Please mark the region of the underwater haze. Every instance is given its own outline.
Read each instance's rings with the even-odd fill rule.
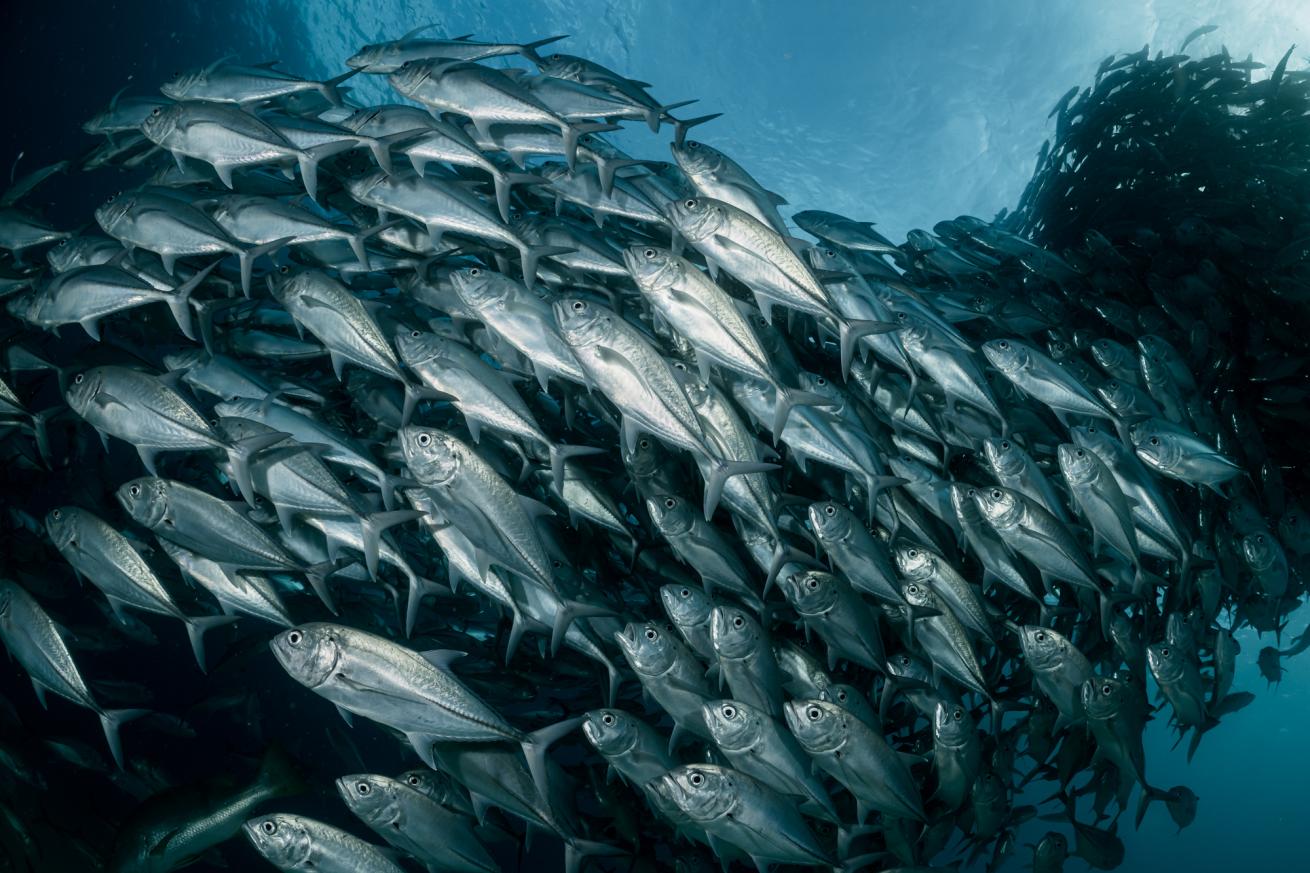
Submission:
[[[1090,86],[1103,59],[1143,49],[1169,56],[1200,26],[1216,25],[1187,48],[1193,59],[1220,53],[1261,61],[1260,81],[1294,44],[1287,71],[1305,71],[1310,47],[1310,5],[1296,0],[978,0],[974,2],[739,2],[604,0],[456,0],[452,2],[236,0],[221,2],[14,3],[0,12],[8,47],[0,58],[8,85],[9,122],[0,127],[0,166],[21,174],[62,159],[78,159],[99,142],[79,128],[125,86],[135,95],[153,94],[159,83],[228,55],[247,65],[277,60],[279,68],[316,81],[338,76],[359,46],[397,38],[420,25],[433,24],[427,35],[519,43],[567,33],[548,49],[580,55],[651,86],[660,102],[699,101],[673,114],[723,113],[689,135],[730,156],[766,189],[787,199],[779,213],[799,235],[793,213],[819,209],[874,223],[876,231],[899,245],[909,232],[966,214],[988,221],[1017,207],[1038,166],[1039,151],[1056,130],[1051,108],[1072,88]],[[1223,717],[1188,762],[1188,736],[1179,743],[1165,704],[1146,729],[1147,776],[1156,787],[1186,785],[1200,797],[1196,821],[1181,831],[1157,803],[1135,829],[1136,794],[1116,828],[1126,850],[1120,871],[1298,870],[1306,867],[1304,786],[1310,783],[1310,661],[1288,658],[1282,683],[1269,685],[1256,666],[1261,647],[1284,644],[1305,630],[1306,618],[1294,611],[1280,638],[1241,628],[1234,691],[1254,691],[1255,702]],[[346,759],[336,713],[320,700],[272,712],[268,691],[289,700],[311,694],[285,677],[262,644],[242,653],[241,676],[265,694],[260,716],[295,757],[315,756],[315,771],[351,772],[327,758]],[[109,195],[141,180],[113,167],[95,174],[74,170],[49,180],[23,202],[58,227],[76,231]],[[186,647],[163,619],[150,619],[170,646],[141,662],[115,649],[103,658],[135,683],[155,668],[162,675],[151,706],[167,709],[169,694],[210,712]],[[1039,806],[1041,816],[1017,824],[1017,849],[1000,870],[1029,869],[1030,849],[1047,830],[1069,830],[1051,781],[1038,781],[1015,801]],[[654,138],[639,121],[612,135],[612,143],[640,158],[669,161],[666,131]],[[385,76],[360,75],[345,83],[355,106],[400,102]],[[185,756],[198,754],[181,732],[152,749],[193,780],[215,775]],[[271,869],[239,836],[223,848],[233,870]],[[36,711],[22,670],[6,666],[3,689],[25,713]],[[100,747],[102,739],[61,701],[60,728]],[[518,860],[523,870],[554,869],[559,853],[538,847]],[[78,650],[75,657],[92,674],[107,676],[96,655]],[[104,839],[105,824],[89,801],[87,832]],[[65,763],[45,780],[92,778]],[[232,745],[220,753],[254,760],[263,749]],[[484,61],[492,68],[531,67],[520,58]],[[82,810],[72,807],[60,829],[76,831]],[[376,729],[361,744],[396,745]],[[149,744],[123,731],[128,753]],[[692,468],[690,491],[699,510],[700,482]],[[389,747],[380,760],[415,763]],[[990,849],[964,870],[985,870]],[[508,870],[517,855],[498,851],[497,860]],[[337,810],[333,823],[349,829],[351,817]],[[1071,856],[1064,869],[1083,870],[1085,862]],[[193,869],[218,870],[205,855]],[[352,831],[377,843],[374,833],[356,825]],[[23,505],[16,495],[4,494],[7,506]],[[140,475],[130,450],[123,463]]]

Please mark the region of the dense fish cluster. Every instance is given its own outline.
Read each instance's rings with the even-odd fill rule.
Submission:
[[[120,173],[125,187],[80,228],[57,230],[25,203],[59,164],[15,181],[0,209],[4,533],[0,641],[51,711],[42,716],[16,685],[0,714],[3,870],[165,871],[221,861],[322,873],[401,870],[806,868],[1063,870],[1069,857],[1105,870],[1121,863],[1120,815],[1193,821],[1199,798],[1185,786],[1155,785],[1142,745],[1148,720],[1166,719],[1190,751],[1253,696],[1233,683],[1241,627],[1277,634],[1300,601],[1309,542],[1296,438],[1306,423],[1310,83],[1301,75],[1227,57],[1117,55],[1058,104],[1055,136],[1017,210],[990,222],[962,215],[894,244],[867,221],[809,209],[783,218],[784,198],[692,131],[710,117],[653,98],[650,86],[542,41],[507,45],[417,32],[362,49],[328,82],[223,59],[140,95],[119,94],[85,128],[100,144],[77,165]],[[355,106],[347,79],[385,76],[398,103]],[[91,809],[85,826],[36,812],[45,804]],[[1271,681],[1300,643],[1260,655]],[[198,764],[182,775],[156,764],[168,748]],[[95,713],[107,743],[89,742],[85,717],[53,696]],[[1021,846],[1017,829],[1040,817],[1045,836]]]

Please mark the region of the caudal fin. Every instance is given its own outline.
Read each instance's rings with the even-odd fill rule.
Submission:
[[[818,394],[779,386],[775,393],[774,415],[772,423],[772,434],[773,440],[776,446],[784,429],[790,413],[795,406],[802,405],[822,407],[834,405],[831,399]]]
[[[548,781],[548,765],[546,754],[551,745],[576,730],[585,721],[585,717],[578,716],[556,723],[532,732],[522,741],[521,745],[528,767],[541,799],[548,803],[550,796]]]
[[[295,236],[288,236],[257,246],[242,251],[238,254],[242,289],[245,297],[249,299],[254,262],[261,256],[274,253],[286,245],[294,241]]]
[[[104,733],[113,758],[117,766],[121,770],[125,769],[123,753],[119,731],[122,724],[149,714],[151,710],[143,709],[119,709],[100,712],[99,716]]]
[[[550,461],[553,480],[556,489],[562,496],[565,474],[565,464],[571,458],[604,453],[603,449],[587,446],[563,445],[552,444],[549,448]]]
[[[184,283],[176,288],[167,301],[168,305],[179,328],[187,339],[195,341],[196,337],[191,317],[190,300],[192,294],[217,266],[219,261],[215,261],[197,273]]]
[[[417,510],[396,510],[376,512],[361,517],[360,522],[362,543],[366,567],[371,579],[376,582],[379,562],[380,537],[383,531],[393,526],[425,517],[425,513]]]
[[[710,476],[706,481],[706,486],[703,509],[705,520],[711,520],[721,498],[724,486],[728,478],[737,475],[772,471],[778,469],[778,465],[769,463],[725,461],[716,461]]]
[[[236,620],[236,616],[223,615],[209,616],[187,617],[185,626],[196,662],[202,673],[207,673],[206,661],[203,637],[205,632],[213,628],[230,623]]]

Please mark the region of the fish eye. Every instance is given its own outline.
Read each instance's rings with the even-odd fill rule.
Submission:
[[[585,310],[586,304],[581,301],[574,301],[572,305],[573,311],[577,312],[581,312]]]
[[[1085,451],[1082,449],[1077,449],[1074,453],[1076,457],[1080,459],[1085,457]]]
[[[552,560],[552,567],[555,569],[559,569],[564,565],[558,560]]]
[[[1166,648],[1161,649],[1161,653],[1162,657],[1169,658],[1170,656],[1170,649],[1166,647]]]
[[[837,700],[842,703],[846,702],[848,696],[846,691],[843,689],[839,689],[836,694]]]
[[[645,637],[650,641],[654,641],[659,638],[659,634],[655,629],[651,628],[647,628],[645,632]]]
[[[289,267],[286,265],[281,265],[279,268],[279,274],[285,275],[289,273]]]
[[[302,633],[297,630],[293,630],[288,634],[287,639],[291,645],[298,645],[301,641],[303,637]]]
[[[676,506],[677,502],[674,498],[670,497],[664,501],[665,509],[672,509]]]
[[[686,144],[688,149],[698,149],[701,145],[696,141],[690,141]]]
[[[1150,445],[1155,446],[1159,446],[1160,442],[1160,438],[1152,435],[1149,440]]]
[[[825,250],[825,255],[830,258],[836,257],[836,252],[832,249]]]
[[[1008,451],[1010,448],[1010,444],[1008,440],[1000,442],[1000,448],[1005,451]]]
[[[899,663],[904,667],[908,667],[911,663],[911,658],[907,655],[901,655],[899,659]]]
[[[409,785],[414,786],[419,786],[421,779],[416,775],[410,775],[406,780]]]
[[[366,782],[359,782],[356,786],[356,790],[359,795],[364,796],[368,795],[371,790],[371,786]]]
[[[161,114],[161,110],[159,107],[155,107],[151,112],[152,117],[157,117]]]
[[[136,497],[140,495],[141,489],[139,485],[134,485],[129,487],[129,492],[132,497]]]
[[[908,557],[912,558],[916,558],[918,555],[918,551],[915,549],[910,549],[907,553]]]
[[[907,591],[912,594],[916,594],[920,591],[917,585],[912,584],[907,587]]]
[[[62,517],[62,513],[60,509],[55,509],[52,513],[52,517],[56,520],[58,520]]]
[[[652,248],[648,248],[643,251],[644,256],[648,259],[652,259],[656,256],[656,251]]]
[[[1008,341],[1001,340],[998,344],[998,348],[1004,351],[1010,348]]]
[[[698,787],[702,785],[704,781],[703,775],[698,772],[694,772],[689,776],[689,781],[691,785]]]
[[[1264,545],[1265,539],[1263,534],[1257,534],[1255,538],[1256,543],[1260,545]]]
[[[650,443],[648,439],[644,438],[638,442],[639,448],[644,450],[650,448]]]
[[[431,435],[427,433],[421,433],[417,438],[418,445],[425,447],[429,445],[432,441]]]
[[[806,714],[807,718],[811,721],[816,721],[820,719],[822,712],[818,706],[812,706],[807,709]]]
[[[817,386],[823,387],[827,385],[827,380],[823,377],[819,377],[816,382]]]
[[[807,580],[806,586],[811,590],[816,590],[819,586],[818,580],[812,576]]]
[[[75,384],[80,384],[84,381],[85,375],[81,373],[76,375],[74,380]]]
[[[999,489],[992,489],[991,494],[992,498],[998,500],[1002,498],[1003,494]]]
[[[555,54],[551,56],[550,60],[554,61],[558,61],[561,60],[561,55],[557,54]]]
[[[602,716],[602,723],[608,726],[613,726],[616,721],[615,717],[611,713],[607,713]]]
[[[832,518],[836,513],[836,508],[831,504],[827,504],[824,509],[825,514]]]
[[[1108,684],[1102,686],[1102,694],[1109,697],[1112,693],[1112,687]]]
[[[261,828],[265,834],[271,835],[277,832],[277,826],[272,820],[267,820],[261,824]]]
[[[469,269],[469,276],[475,278],[479,277],[481,274],[481,268],[474,267]]]
[[[953,711],[952,716],[956,721],[961,721],[963,718],[963,711],[957,708]]]
[[[735,616],[732,623],[734,627],[739,629],[744,626],[744,619],[740,616]]]
[[[737,711],[735,707],[729,704],[724,706],[721,711],[724,717],[728,719],[732,719],[736,717]]]
[[[1034,637],[1037,642],[1044,642],[1048,636],[1044,632],[1038,632]]]
[[[414,338],[418,338],[421,334],[421,332],[417,330],[413,330],[412,332],[411,330],[411,337]]]
[[[679,595],[683,598],[689,598],[691,595],[691,590],[685,587],[679,591]]]
[[[698,202],[694,199],[689,199],[684,202],[684,206],[690,209],[695,207]]]

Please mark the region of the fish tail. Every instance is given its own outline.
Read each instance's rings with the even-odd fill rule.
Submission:
[[[103,730],[114,761],[120,770],[125,770],[124,759],[119,730],[124,723],[141,717],[150,713],[149,709],[119,709],[117,710],[105,710],[98,713]]]

